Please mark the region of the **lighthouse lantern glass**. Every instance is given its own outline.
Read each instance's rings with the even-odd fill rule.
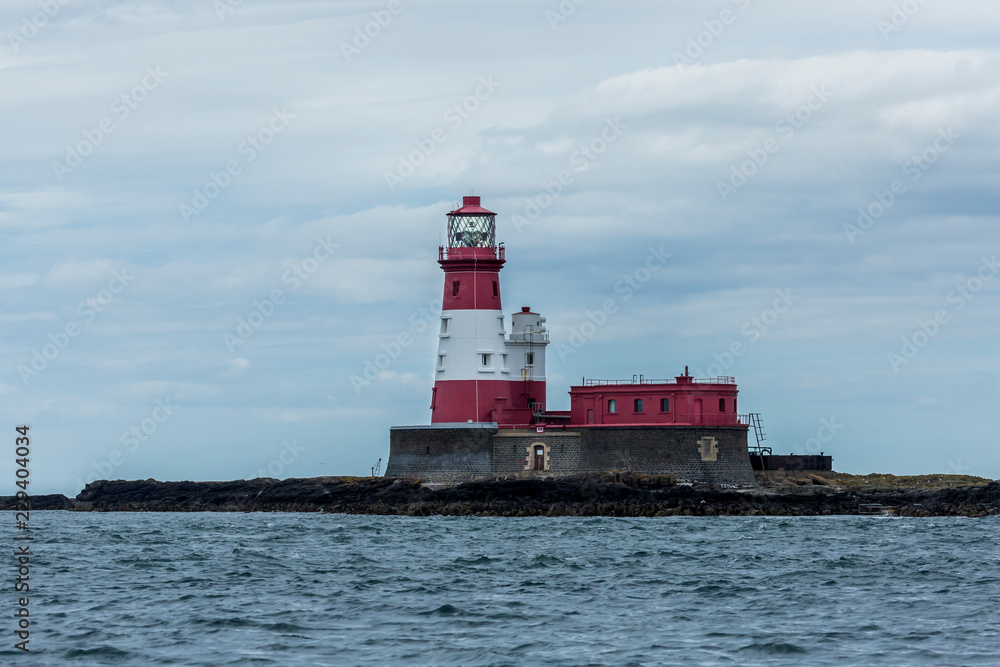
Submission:
[[[449,247],[478,247],[491,248],[496,246],[495,239],[495,215],[450,215],[449,220]]]

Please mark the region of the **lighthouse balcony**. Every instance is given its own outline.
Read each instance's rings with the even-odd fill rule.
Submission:
[[[548,331],[540,332],[518,332],[507,335],[507,341],[511,343],[549,343],[549,335]]]
[[[439,246],[439,262],[451,260],[473,260],[484,259],[505,261],[505,249],[502,243],[497,246],[475,247],[458,246],[458,247]]]

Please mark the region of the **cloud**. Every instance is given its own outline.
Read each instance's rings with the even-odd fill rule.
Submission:
[[[6,83],[0,109],[6,140],[0,160],[0,295],[1,411],[8,423],[28,419],[51,434],[52,454],[34,473],[54,490],[68,491],[78,473],[59,459],[107,457],[108,443],[167,394],[185,407],[129,474],[234,477],[234,459],[249,451],[266,466],[281,439],[297,437],[338,473],[364,473],[386,450],[389,425],[427,422],[436,342],[432,309],[440,300],[443,279],[436,259],[448,209],[472,190],[495,212],[508,260],[501,276],[506,311],[528,304],[547,316],[554,339],[562,341],[609,297],[620,309],[578,352],[563,360],[550,353],[549,403],[558,406],[578,377],[674,376],[686,365],[707,370],[736,341],[747,350],[723,370],[741,381],[740,408],[763,411],[773,438],[788,449],[814,435],[820,418],[835,412],[851,435],[831,444],[839,466],[851,471],[930,472],[948,466],[941,442],[991,476],[1000,476],[1000,458],[979,443],[995,407],[997,282],[987,282],[905,367],[893,373],[885,357],[930,316],[997,251],[1000,73],[995,36],[1000,20],[986,3],[929,4],[887,40],[876,27],[886,10],[858,0],[820,7],[791,2],[755,3],[695,63],[678,69],[673,58],[718,10],[692,4],[585,5],[554,32],[537,2],[441,3],[408,7],[349,64],[338,48],[371,11],[360,4],[245,2],[221,21],[209,3],[114,2],[98,8],[71,4],[20,51],[0,57]],[[25,388],[16,370],[70,321],[83,322],[76,306],[97,294],[121,267],[137,278]],[[349,378],[403,332],[413,339],[372,386],[358,396]],[[241,170],[187,225],[178,208],[236,159]],[[844,230],[897,179],[907,190],[851,244]],[[51,167],[106,119],[115,126],[61,183]],[[627,300],[615,287],[642,264],[651,247],[664,247],[671,260]],[[790,289],[801,299],[751,343],[743,327],[771,307],[778,289]],[[283,301],[233,353],[223,339],[278,289]],[[384,177],[425,143],[437,127],[448,135],[394,191]],[[249,161],[240,148],[285,106],[295,118]],[[321,237],[339,246],[296,290],[283,278],[310,255]],[[948,127],[961,136],[914,180],[904,169]],[[718,189],[771,139],[780,145],[726,201]],[[124,116],[111,105],[135,89],[152,65],[168,75]],[[502,84],[456,125],[445,118],[488,75]],[[625,130],[593,159],[575,159],[616,118]],[[0,20],[12,27],[35,5],[13,3],[0,8]],[[941,410],[940,420],[917,424],[911,417],[914,404]],[[568,168],[573,180],[554,195],[553,182]],[[514,224],[533,204],[540,211],[527,226]],[[812,99],[807,120],[786,121]],[[899,445],[884,446],[890,426]],[[199,455],[180,464],[185,447]],[[295,464],[307,473],[311,454]]]

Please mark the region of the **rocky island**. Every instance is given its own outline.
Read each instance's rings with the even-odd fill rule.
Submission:
[[[877,514],[902,516],[957,516],[980,517],[1000,514],[1000,483],[979,477],[948,475],[901,477],[886,475],[855,476],[846,474],[761,476],[757,488],[725,489],[710,485],[683,485],[669,475],[655,476],[624,472],[582,474],[568,477],[512,477],[487,479],[450,486],[428,485],[416,479],[381,477],[324,477],[282,480],[263,478],[227,482],[98,481],[88,484],[75,499],[54,495],[32,497],[32,508],[80,511],[192,512],[199,511],[275,511],[424,516],[432,515],[513,516],[807,516]],[[0,509],[15,509],[15,499],[0,496]]]

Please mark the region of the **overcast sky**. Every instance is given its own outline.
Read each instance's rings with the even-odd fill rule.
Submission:
[[[0,7],[0,411],[11,449],[0,467],[4,488],[13,488],[14,426],[32,426],[32,491],[75,494],[93,478],[217,479],[362,474],[387,454],[390,425],[428,423],[442,277],[436,261],[448,210],[472,191],[496,212],[508,262],[501,276],[506,312],[528,305],[546,316],[553,337],[548,364],[549,408],[568,409],[568,387],[582,378],[671,377],[683,372],[737,377],[740,412],[760,412],[775,452],[831,452],[838,471],[909,473],[959,472],[1000,478],[998,435],[1000,193],[1000,11],[984,0],[943,2],[755,0],[699,2],[333,2],[248,0],[68,3],[9,0]]]

